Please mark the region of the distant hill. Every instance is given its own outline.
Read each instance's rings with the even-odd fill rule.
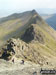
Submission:
[[[56,14],[51,14],[53,15],[42,15],[43,19],[53,28],[56,30]]]

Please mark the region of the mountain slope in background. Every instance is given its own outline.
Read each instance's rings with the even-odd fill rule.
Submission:
[[[53,28],[56,30],[56,14],[51,14],[53,15],[42,15],[43,19]]]
[[[10,16],[0,19],[0,42],[3,43],[5,43],[2,41],[5,41],[10,38],[13,37],[14,37],[16,36],[14,35],[19,36],[19,31],[20,33],[23,29],[24,31],[24,28],[27,28],[25,26],[28,22],[30,19],[32,15],[33,14],[29,11],[30,12],[26,12],[21,14],[13,14]]]

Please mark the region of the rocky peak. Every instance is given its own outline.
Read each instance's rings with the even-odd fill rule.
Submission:
[[[36,10],[33,9],[31,12],[34,14],[37,14]]]

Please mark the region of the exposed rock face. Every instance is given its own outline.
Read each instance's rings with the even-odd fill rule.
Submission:
[[[15,39],[11,38],[13,39],[8,40],[6,45],[5,46],[2,51],[2,56],[0,57],[6,60],[10,60],[14,55],[16,58],[22,58],[22,59],[31,61],[36,63],[43,64],[44,57],[40,55],[40,53],[31,47],[34,47],[32,46],[31,45],[24,42],[19,39]]]
[[[22,38],[24,41],[28,43],[29,42],[34,41],[32,40],[37,41],[41,43],[44,43],[44,36],[42,32],[41,32],[36,29],[36,25],[33,24],[31,25],[30,26],[25,32],[22,36]]]
[[[30,26],[26,31],[22,37],[23,40],[27,42],[29,42],[33,40],[34,38],[35,33],[34,30],[33,26]]]

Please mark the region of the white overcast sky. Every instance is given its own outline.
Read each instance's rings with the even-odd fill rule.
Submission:
[[[41,9],[45,8],[52,9],[56,9],[56,0],[0,0],[0,16],[4,16],[8,14],[12,14],[11,13],[23,11],[35,9]]]

